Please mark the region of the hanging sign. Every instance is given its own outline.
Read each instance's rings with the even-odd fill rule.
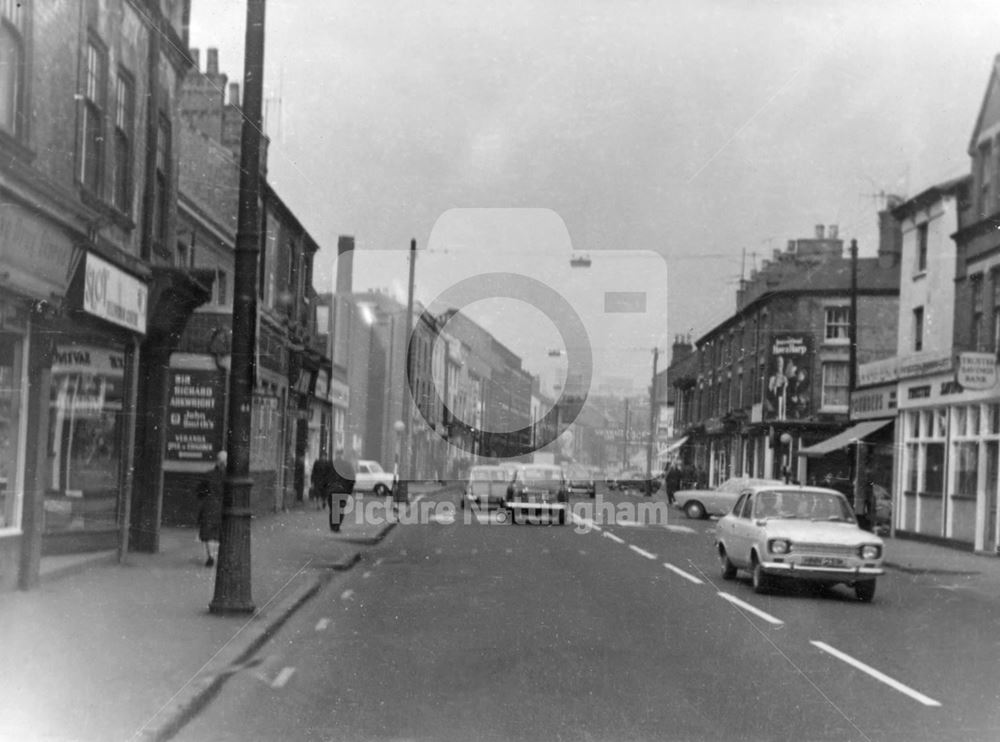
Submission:
[[[993,353],[973,352],[964,352],[959,354],[956,375],[956,380],[960,386],[966,389],[977,390],[989,389],[995,386],[997,381],[996,359]]]

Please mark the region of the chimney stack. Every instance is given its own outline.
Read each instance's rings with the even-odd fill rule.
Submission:
[[[834,240],[838,238],[839,231],[839,227],[835,224],[830,224],[827,231],[829,239]]]
[[[218,75],[219,70],[218,59],[218,48],[209,48],[207,51],[206,70],[206,74],[211,76]]]
[[[201,72],[200,61],[200,50],[197,48],[190,48],[190,56],[193,62],[193,70],[197,72]]]
[[[240,85],[236,82],[229,83],[229,106],[240,107]]]
[[[815,226],[815,237],[820,240],[824,239],[825,228],[823,224],[819,224]]]
[[[338,240],[338,254],[337,269],[335,293],[346,295],[352,293],[354,240],[353,236],[341,235]]]

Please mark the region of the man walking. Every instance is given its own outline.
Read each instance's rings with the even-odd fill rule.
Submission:
[[[345,458],[343,449],[337,449],[335,457],[330,467],[331,471],[328,501],[330,509],[330,529],[337,533],[340,529],[346,497],[353,493],[356,477],[352,464]]]
[[[665,475],[665,486],[668,502],[672,506],[675,500],[675,494],[681,487],[681,481],[682,475],[681,470],[676,462],[672,462],[669,467]]]

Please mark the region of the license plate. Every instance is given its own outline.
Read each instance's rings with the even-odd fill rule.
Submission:
[[[801,563],[806,566],[839,567],[844,565],[844,559],[833,557],[804,556]]]

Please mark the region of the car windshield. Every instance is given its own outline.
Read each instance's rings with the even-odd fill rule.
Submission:
[[[553,469],[537,467],[527,467],[523,473],[523,479],[528,482],[548,482],[559,481],[562,475],[558,469]]]
[[[473,469],[470,475],[470,479],[477,481],[505,481],[507,478],[506,472],[501,469]]]
[[[585,469],[581,467],[570,467],[567,471],[567,476],[574,479],[586,479],[590,477],[589,472]]]
[[[833,493],[784,490],[786,491],[763,491],[758,493],[755,508],[755,517],[759,519],[802,519],[816,521],[835,521],[854,522],[854,517],[844,497]]]

